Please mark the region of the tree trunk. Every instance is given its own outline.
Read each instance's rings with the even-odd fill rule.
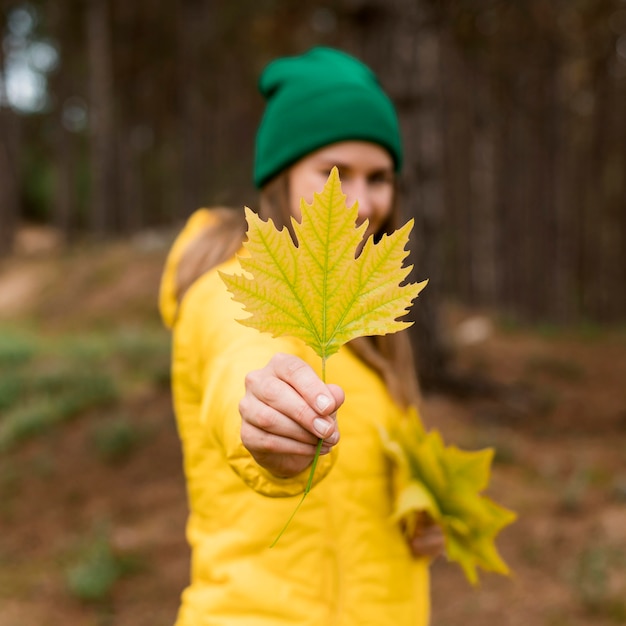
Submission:
[[[181,187],[180,202],[175,213],[183,219],[204,202],[204,183],[209,173],[206,162],[203,158],[203,146],[207,138],[203,132],[206,108],[210,103],[203,100],[201,86],[206,81],[212,80],[206,69],[206,59],[202,58],[203,43],[211,38],[212,22],[206,19],[207,5],[201,0],[181,0],[178,35],[180,56],[179,89],[180,149],[180,183]]]
[[[19,177],[19,125],[20,121],[18,115],[8,107],[0,107],[0,256],[11,254],[19,217],[19,187],[18,183]]]
[[[388,30],[389,55],[386,82],[391,95],[397,104],[403,136],[405,165],[401,188],[403,209],[406,216],[416,219],[410,260],[414,267],[411,280],[429,278],[429,285],[416,304],[414,311],[415,324],[411,331],[421,387],[425,390],[450,387],[451,379],[451,354],[445,337],[441,319],[445,285],[442,236],[446,208],[444,202],[444,161],[442,137],[440,56],[441,52],[441,34],[436,12],[426,3],[413,0],[393,0],[393,19]]]
[[[87,48],[89,65],[88,79],[91,194],[91,205],[89,209],[89,220],[92,233],[97,237],[102,237],[114,230],[113,216],[116,204],[115,149],[114,103],[113,94],[113,77],[110,35],[109,4],[107,0],[88,0],[86,7]]]
[[[447,216],[448,242],[444,265],[449,269],[445,277],[446,289],[458,295],[465,303],[474,304],[474,285],[475,261],[473,253],[476,226],[471,189],[471,160],[473,151],[471,98],[468,97],[472,77],[470,67],[466,64],[455,44],[445,32],[441,33],[439,61],[441,92],[441,118],[440,123],[444,173],[443,197]]]
[[[145,32],[150,32],[150,25],[140,26],[145,19],[145,15],[138,4],[125,2],[116,6],[116,10],[110,25],[111,32],[115,34],[115,80],[118,93],[115,121],[116,132],[115,143],[115,174],[117,181],[118,200],[117,205],[117,221],[120,231],[125,234],[131,234],[140,230],[144,222],[144,208],[142,188],[141,151],[145,142],[146,132],[139,120],[145,120],[147,113],[143,99],[149,88],[146,79],[146,71],[141,62],[142,37]]]
[[[52,222],[62,235],[66,242],[70,239],[77,213],[76,198],[76,174],[78,160],[76,138],[70,130],[66,128],[63,119],[65,106],[72,106],[68,101],[73,95],[73,85],[75,77],[71,61],[77,53],[71,20],[71,13],[65,4],[53,3],[50,7],[49,17],[52,31],[57,41],[58,51],[64,69],[57,69],[50,79],[50,87],[55,96],[54,101],[54,120],[52,136],[52,148],[54,156],[53,170],[54,174],[54,188],[52,200]]]
[[[429,285],[418,300],[411,314],[415,323],[409,330],[415,354],[420,385],[425,391],[449,387],[452,380],[450,372],[451,356],[441,323],[441,307],[444,294],[443,254],[442,243],[444,210],[443,195],[443,148],[441,140],[441,101],[439,68],[440,36],[436,13],[428,3],[415,0],[397,0],[351,3],[353,23],[358,25],[353,46],[357,54],[374,69],[397,107],[403,139],[404,165],[400,185],[401,204],[404,220],[413,217],[415,221],[409,261],[414,267],[409,280],[429,279]]]
[[[0,44],[0,256],[8,255],[12,251],[15,233],[18,225],[19,211],[19,179],[20,175],[19,160],[20,135],[19,131],[20,123],[19,115],[8,105],[6,89],[4,56],[2,47]],[[4,20],[0,24],[4,33]]]

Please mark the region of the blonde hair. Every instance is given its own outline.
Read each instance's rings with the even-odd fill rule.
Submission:
[[[246,223],[242,211],[217,206],[214,210],[219,218],[203,229],[190,244],[181,258],[176,277],[176,294],[179,303],[195,280],[207,271],[233,256],[241,246],[245,238]],[[410,341],[406,331],[389,335],[361,337],[351,341],[348,346],[359,358],[381,376],[390,394],[399,405],[405,408],[411,405],[416,405],[419,399],[419,388]],[[259,214],[264,220],[271,218],[278,229],[287,226],[291,230],[288,172],[282,172],[263,187],[260,193]],[[399,213],[395,200],[398,194],[394,192],[394,204],[391,216],[381,228],[378,234],[389,233],[397,226]]]
[[[191,241],[185,250],[178,265],[175,280],[175,291],[178,304],[181,302],[186,292],[201,275],[234,255],[240,248],[245,237],[246,225],[243,212],[225,207],[214,207],[210,209],[215,215],[216,219],[199,231],[198,235]]]

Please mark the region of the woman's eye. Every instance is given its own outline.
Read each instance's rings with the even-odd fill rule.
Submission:
[[[370,184],[376,185],[383,184],[390,184],[394,181],[392,175],[385,173],[376,174],[372,175],[369,179]]]

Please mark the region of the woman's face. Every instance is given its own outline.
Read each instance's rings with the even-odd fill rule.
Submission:
[[[337,166],[342,187],[348,207],[358,200],[358,223],[369,220],[366,236],[377,232],[391,214],[393,205],[395,185],[394,165],[391,155],[383,148],[377,144],[363,141],[344,141],[324,147],[306,156],[290,168],[288,175],[291,213],[296,219],[300,219],[300,199],[304,198],[307,203],[312,203],[314,192],[321,192],[333,166]]]

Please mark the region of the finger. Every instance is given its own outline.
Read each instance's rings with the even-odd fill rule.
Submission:
[[[445,546],[445,542],[442,535],[421,535],[415,536],[412,540],[413,544],[420,547],[424,549],[435,550],[441,549]]]
[[[265,399],[260,399],[250,393],[245,395],[240,402],[239,409],[243,422],[247,423],[264,432],[278,436],[293,439],[302,443],[313,445],[317,443],[318,437],[305,429],[284,413],[287,402],[277,402],[279,409],[275,408]],[[290,387],[286,393],[296,394]]]
[[[292,386],[280,379],[265,367],[264,369],[251,372],[246,376],[246,386],[247,392],[240,404],[240,412],[243,418],[247,419],[262,429],[286,436],[292,436],[303,441],[309,441],[311,437],[324,438],[333,443],[338,442],[338,433],[334,416],[320,416]]]
[[[312,443],[301,442],[291,438],[273,434],[258,428],[252,424],[248,423],[243,423],[241,431],[241,437],[243,445],[254,454],[260,454],[283,455],[307,457],[311,458],[315,455],[317,440]],[[326,444],[321,447],[320,454],[327,454],[330,450],[330,446]]]
[[[442,555],[444,552],[444,547],[440,545],[432,545],[426,544],[422,542],[417,541],[411,543],[411,551],[414,556],[419,557],[426,557],[435,558]]]
[[[327,416],[336,411],[338,407],[337,401],[333,392],[317,375],[311,366],[298,357],[280,353],[273,358],[271,363],[277,376],[286,382],[296,390],[298,394],[302,396],[309,406],[315,410],[319,415]]]
[[[306,430],[318,437],[336,443],[339,439],[334,412],[344,401],[343,391],[336,385],[327,385],[321,381],[313,369],[306,363],[294,355],[276,354],[265,369],[249,373],[246,382],[247,388],[264,402],[272,406],[295,421]]]
[[[335,400],[335,411],[329,416],[336,420],[336,415],[337,411],[344,402],[345,400],[345,394],[342,388],[334,384],[330,383],[326,385],[328,389],[333,396]]]
[[[424,556],[435,557],[441,555],[445,550],[445,538],[440,528],[434,527],[423,532],[416,534],[410,541],[411,550],[415,556]]]

